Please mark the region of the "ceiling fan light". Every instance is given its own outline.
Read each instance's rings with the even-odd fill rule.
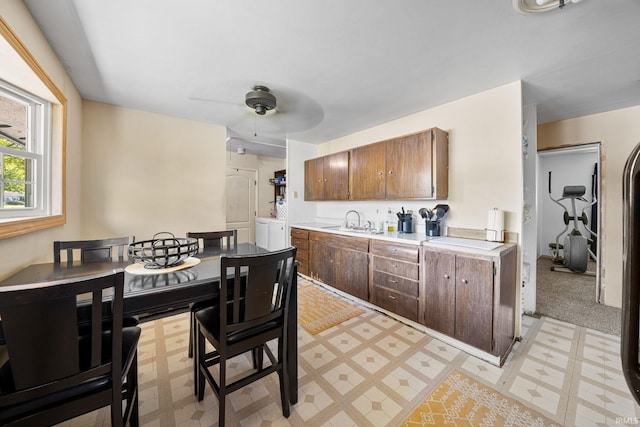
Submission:
[[[567,3],[577,3],[582,0],[512,0],[513,8],[517,11],[525,14],[547,12],[558,8],[563,9]]]
[[[246,105],[255,110],[256,114],[260,115],[264,115],[266,112],[275,108],[277,104],[275,96],[271,94],[269,88],[262,86],[254,86],[253,90],[247,93],[245,97],[245,101]]]

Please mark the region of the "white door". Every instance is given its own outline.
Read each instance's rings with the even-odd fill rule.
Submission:
[[[226,179],[227,198],[226,211],[227,229],[236,229],[238,232],[238,242],[255,242],[256,190],[256,171],[233,168],[227,168]]]

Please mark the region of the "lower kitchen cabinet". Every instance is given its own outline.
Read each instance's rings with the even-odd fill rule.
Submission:
[[[370,279],[371,303],[415,322],[419,322],[419,301],[420,297],[419,286],[419,246],[390,243],[379,240],[372,240],[370,246],[371,261],[370,272]]]
[[[369,239],[341,236],[329,233],[325,233],[310,231],[309,236],[309,242],[310,276],[322,282],[363,300],[368,300],[368,255]]]
[[[516,266],[516,247],[509,247],[495,255],[468,254],[441,248],[425,247],[423,254],[424,280],[424,323],[427,327],[445,334],[481,350],[499,357],[505,357],[515,338]]]
[[[298,267],[298,272],[305,275],[309,276],[309,256],[308,245],[309,231],[307,230],[295,228],[291,228],[290,234],[291,240],[291,245],[297,247],[296,258],[299,264]]]

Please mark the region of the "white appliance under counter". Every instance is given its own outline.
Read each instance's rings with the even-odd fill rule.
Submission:
[[[273,251],[283,249],[287,247],[286,220],[267,217],[258,217],[256,220],[256,245],[263,248]]]

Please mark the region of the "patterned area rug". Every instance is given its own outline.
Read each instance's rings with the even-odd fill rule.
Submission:
[[[471,426],[541,426],[557,426],[559,425],[512,399],[507,397],[487,386],[478,382],[454,369],[401,426],[405,427],[424,426],[460,425]]]
[[[304,284],[303,280],[300,280],[298,290],[298,321],[301,326],[310,333],[314,335],[354,317],[364,314],[364,310],[356,308],[347,302],[332,295],[328,292],[320,289],[316,286]]]

